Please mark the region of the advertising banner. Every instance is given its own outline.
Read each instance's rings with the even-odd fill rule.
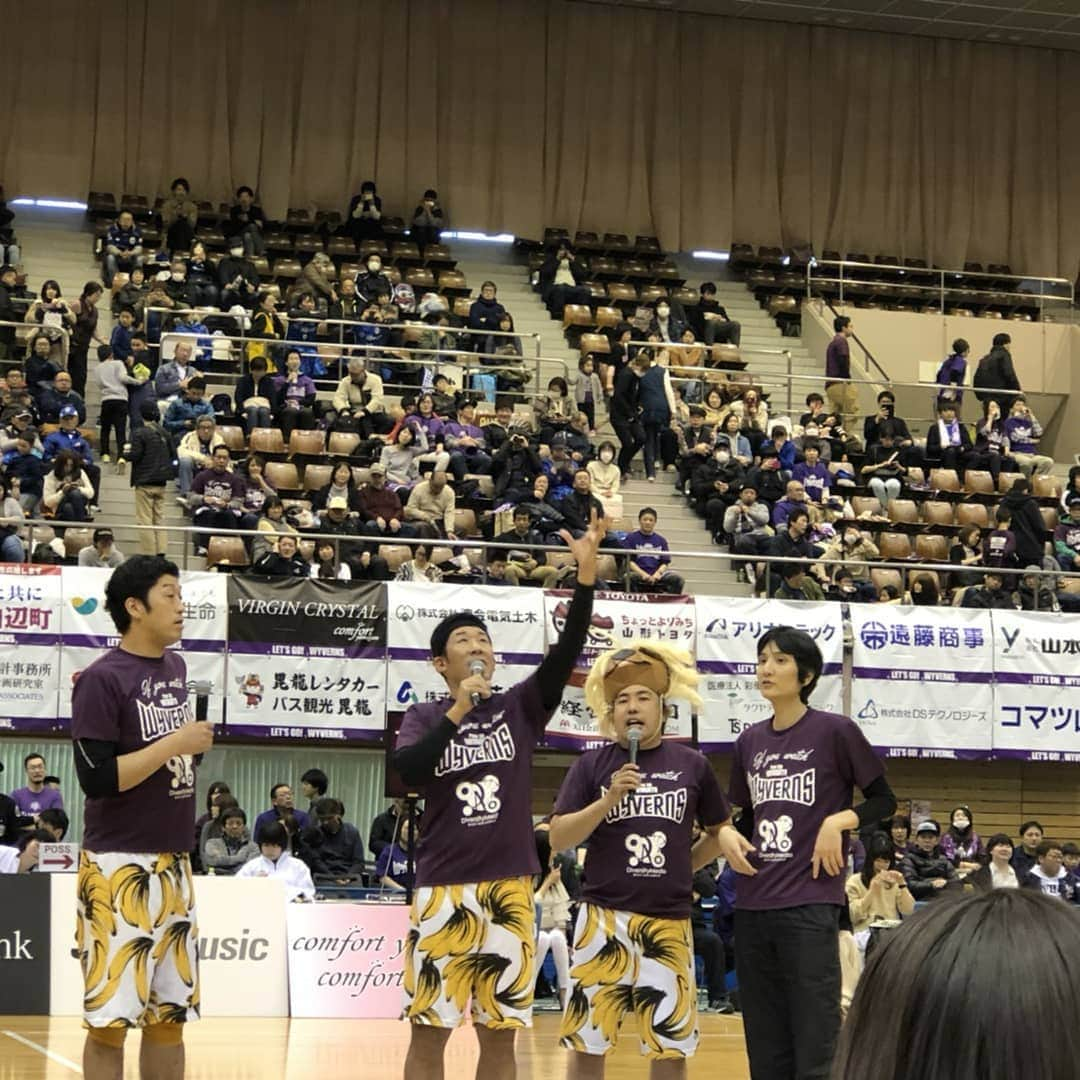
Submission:
[[[383,585],[306,579],[281,579],[229,576],[228,733],[262,737],[368,741],[381,740],[385,724],[386,698],[386,594]]]
[[[286,902],[282,882],[268,878],[237,879],[225,876],[198,876],[194,877],[199,939],[199,962],[202,1017],[282,1017],[288,1015],[288,969],[286,953]],[[51,909],[45,904],[46,920],[52,926],[51,999],[47,999],[47,1010],[51,1015],[68,1016],[82,1015],[83,977],[78,959],[73,954],[76,913],[76,878],[60,877],[53,882]]]
[[[601,652],[632,642],[658,643],[685,650],[693,656],[696,633],[695,603],[691,597],[647,594],[634,597],[621,593],[597,593],[585,643],[570,684],[564,691],[561,703],[545,731],[545,744],[550,747],[579,751],[603,745],[605,740],[598,735],[596,719],[585,704],[583,686],[589,671]],[[571,594],[563,592],[549,592],[544,595],[545,627],[549,646],[556,642],[563,631]],[[690,702],[671,699],[665,732],[667,737],[683,740],[692,739],[693,727]]]
[[[498,690],[507,689],[533,673],[543,657],[545,647],[543,601],[540,590],[461,585],[440,586],[413,582],[390,582],[387,586],[387,609],[390,615],[387,644],[388,662],[388,698],[390,711],[404,711],[413,703],[441,699],[447,695],[446,683],[431,664],[430,643],[431,633],[442,619],[456,612],[471,611],[485,621],[491,634],[497,667],[493,686]]]
[[[289,904],[287,915],[289,987],[292,1017],[397,1019],[402,1007],[405,945],[409,924],[409,909],[402,903]]]
[[[827,602],[817,603],[746,598],[700,597],[696,599],[697,619],[697,665],[702,677],[698,689],[705,702],[698,723],[699,748],[707,752],[730,750],[740,731],[771,716],[770,704],[758,693],[756,683],[757,642],[772,626],[785,625],[802,629],[814,639],[823,653],[824,669],[811,701],[816,708],[832,712],[843,712],[843,621],[841,604]]]
[[[1035,761],[1080,761],[1080,699],[1072,698],[1080,683],[1080,616],[1061,613],[1052,615],[1017,611],[993,611],[995,688],[994,699],[993,748],[995,758],[1020,758]]]
[[[211,689],[207,718],[221,723],[225,688],[226,648],[228,632],[227,580],[223,575],[202,571],[181,571],[181,586],[184,608],[184,628],[182,640],[174,647],[182,652],[186,664],[189,687],[196,682],[209,682]],[[106,650],[120,643],[115,626],[105,607],[105,590],[112,570],[81,567],[63,567],[63,601],[61,617],[60,682],[59,714],[66,726],[71,716],[71,693],[76,676]]]
[[[59,651],[62,596],[62,579],[60,566],[29,564],[1,564],[0,569],[0,690],[0,730],[19,732],[61,730],[67,726],[59,720],[58,701],[60,684]]]
[[[55,952],[50,934],[50,897],[51,875],[32,874],[4,874],[0,889],[0,1015],[43,1015],[48,1012],[50,995],[50,961]],[[64,951],[70,955],[74,923],[70,921]],[[69,877],[58,880],[61,887],[66,883],[74,893],[75,878]]]
[[[989,612],[966,608],[854,604],[849,607],[853,636],[853,668],[851,714],[876,749],[891,756],[934,758],[980,758],[990,754],[993,734],[993,632]]]

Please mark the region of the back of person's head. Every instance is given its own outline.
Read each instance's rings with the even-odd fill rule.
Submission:
[[[157,422],[160,418],[159,408],[156,400],[147,400],[142,402],[140,409],[140,414],[143,420],[149,423]]]
[[[995,335],[992,341],[992,348],[999,348],[1009,344],[1011,344],[1011,337],[1008,333],[1002,332]]]
[[[1006,505],[999,505],[995,511],[995,520],[998,525],[1006,525],[1012,521],[1012,512]]]
[[[1080,921],[1071,907],[1027,889],[996,889],[957,901],[941,900],[907,921],[869,957],[843,1030],[831,1074],[832,1080],[1014,1080],[1075,1080],[1080,1052],[1080,1030],[1075,1019],[1080,1009],[1080,967],[1074,962],[1080,948]]]
[[[330,817],[334,816],[343,817],[345,812],[343,803],[336,798],[323,796],[314,803],[314,811],[317,817],[322,818]]]
[[[957,355],[966,355],[970,350],[970,344],[963,338],[954,339],[952,346],[953,353]]]
[[[263,822],[259,827],[254,841],[261,845],[266,844],[275,845],[287,850],[289,843],[289,834],[285,825],[280,820]]]
[[[39,825],[44,828],[59,830],[59,838],[61,841],[66,834],[69,827],[69,817],[63,809],[57,808],[48,808],[39,812],[38,817]]]

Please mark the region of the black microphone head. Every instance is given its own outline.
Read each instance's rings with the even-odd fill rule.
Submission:
[[[627,736],[629,755],[629,760],[631,764],[636,764],[637,756],[641,739],[641,733],[639,728],[633,727],[628,730]]]

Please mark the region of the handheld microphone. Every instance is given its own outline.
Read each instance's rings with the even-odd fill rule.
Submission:
[[[208,722],[208,700],[212,690],[212,684],[208,681],[197,681],[191,686],[196,696],[196,721],[201,722]]]
[[[479,659],[473,659],[469,665],[469,676],[483,676],[485,668],[484,662]],[[471,704],[474,708],[478,706],[483,699],[480,693],[474,691],[470,696]]]
[[[636,766],[641,734],[639,728],[629,728],[627,735],[629,755],[629,763]]]

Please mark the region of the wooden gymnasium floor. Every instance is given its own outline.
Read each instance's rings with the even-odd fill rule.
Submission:
[[[187,1035],[187,1080],[346,1080],[400,1080],[408,1034],[407,1024],[396,1021],[281,1020],[259,1019],[207,1019],[192,1025]],[[80,1065],[84,1031],[78,1018],[0,1017],[0,1080],[66,1080],[82,1074]],[[688,1069],[688,1080],[747,1080],[748,1076],[740,1019],[706,1014],[701,1018],[702,1042]],[[564,1080],[566,1053],[555,1043],[559,1017],[552,1013],[539,1013],[533,1031],[518,1036],[518,1080]],[[616,1052],[608,1058],[607,1080],[639,1080],[647,1075],[644,1061],[638,1056],[636,1034],[627,1027]],[[475,1074],[476,1042],[473,1033],[466,1028],[450,1037],[445,1080],[472,1080]],[[131,1036],[126,1061],[125,1078],[137,1078],[137,1036]]]

